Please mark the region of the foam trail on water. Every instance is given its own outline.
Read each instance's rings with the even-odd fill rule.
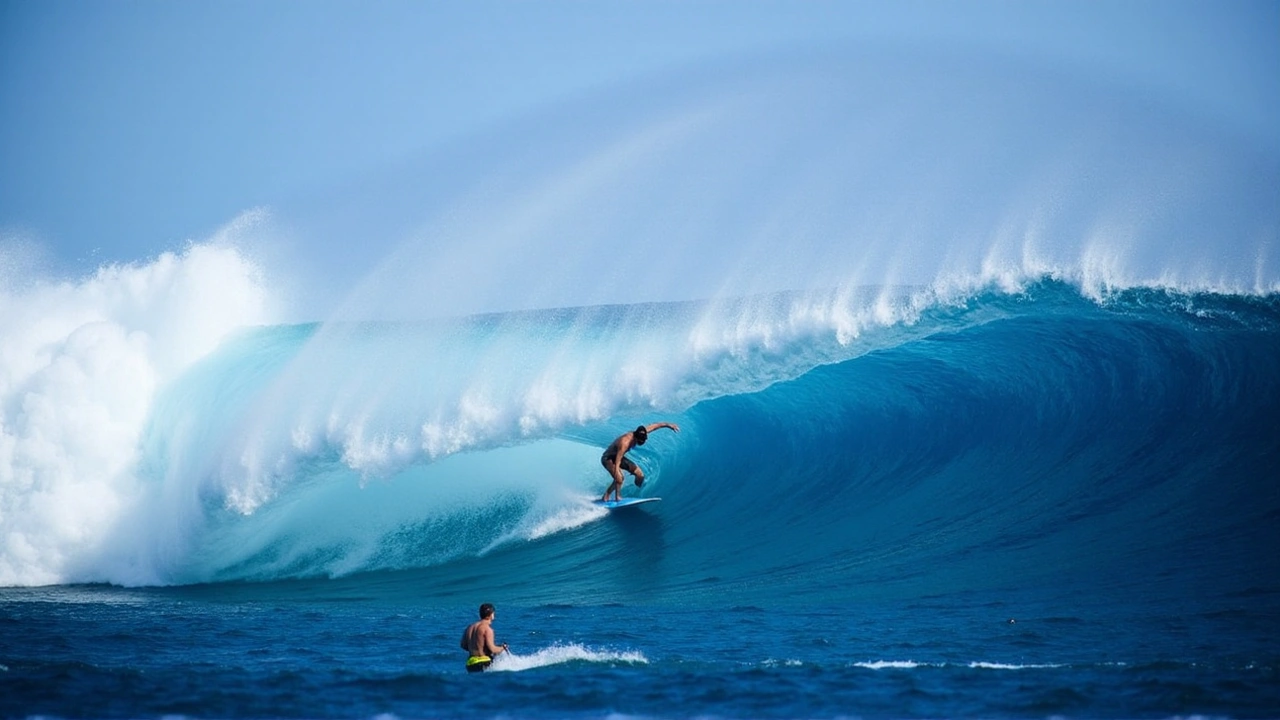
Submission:
[[[1066,667],[1062,663],[1052,663],[1014,664],[982,661],[975,661],[964,663],[901,661],[881,660],[877,661],[854,662],[850,666],[874,670],[911,670],[921,668],[937,668],[961,666],[973,669],[994,670],[1031,670]]]
[[[489,670],[498,671],[515,672],[570,662],[582,662],[616,664],[648,664],[648,659],[640,651],[618,651],[594,649],[575,643],[553,645],[526,656],[518,655],[512,652],[505,652],[495,658]]]

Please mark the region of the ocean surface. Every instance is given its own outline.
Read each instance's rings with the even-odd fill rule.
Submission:
[[[11,718],[263,718],[394,717],[573,718],[1280,717],[1280,297],[1274,291],[1098,286],[1048,274],[1010,281],[848,289],[698,302],[568,308],[415,322],[265,325],[232,331],[170,378],[94,384],[104,367],[128,367],[140,340],[99,336],[67,339],[43,373],[4,388],[8,406],[0,564],[0,716]],[[676,422],[633,453],[649,481],[623,493],[663,500],[613,514],[590,505],[609,481],[598,460],[604,445],[637,423]],[[512,649],[485,674],[467,675],[458,638],[483,601],[497,604],[496,637]],[[85,439],[92,411],[58,421],[57,387],[70,387],[133,424]]]

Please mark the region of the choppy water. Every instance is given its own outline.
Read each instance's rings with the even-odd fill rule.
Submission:
[[[476,715],[487,717],[939,717],[1166,717],[1174,715],[1265,717],[1277,708],[1274,596],[1243,595],[1196,601],[1165,597],[1141,607],[1131,603],[1080,603],[1054,593],[954,594],[905,602],[798,603],[790,607],[634,605],[499,605],[497,638],[513,651],[481,677],[465,674],[456,642],[471,609],[458,604],[332,600],[312,591],[237,588],[229,595],[217,587],[174,592],[71,588],[6,592],[3,694],[5,716],[120,717],[179,715],[206,717],[430,717]]]

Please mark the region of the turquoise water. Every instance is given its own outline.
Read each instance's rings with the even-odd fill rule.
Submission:
[[[868,290],[866,295],[781,295],[729,303],[622,306],[487,316],[429,324],[276,326],[244,332],[160,392],[151,411],[139,464],[139,499],[98,546],[65,562],[55,586],[0,588],[0,714],[6,717],[707,717],[1270,717],[1280,712],[1280,482],[1280,300],[1261,296],[1135,288],[1097,296],[1042,278],[1015,290]],[[662,502],[612,514],[590,505],[607,483],[598,455],[611,438],[639,422],[676,421],[681,432],[658,431],[635,455],[650,481],[623,494],[662,497]],[[498,605],[497,637],[514,651],[483,676],[466,675],[458,638],[482,601]],[[894,307],[892,318],[858,309]]]

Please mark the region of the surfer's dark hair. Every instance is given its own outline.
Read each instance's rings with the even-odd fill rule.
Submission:
[[[645,426],[642,425],[637,427],[634,433],[637,440],[638,444],[644,444],[647,439],[647,430]]]
[[[479,615],[482,620],[493,615],[495,611],[494,605],[490,603],[484,603],[479,608]]]

